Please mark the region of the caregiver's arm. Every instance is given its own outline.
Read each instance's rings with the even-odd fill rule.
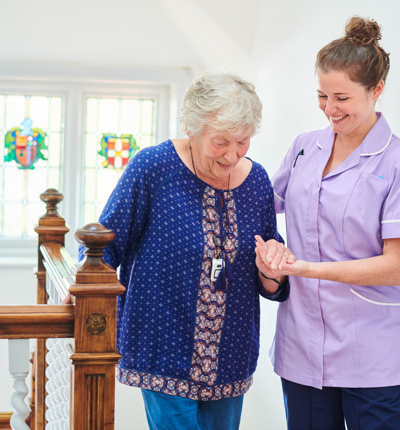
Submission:
[[[264,264],[269,267],[274,276],[278,277],[283,276],[299,276],[307,278],[311,278],[329,280],[348,284],[372,286],[391,286],[400,285],[400,238],[388,239],[384,239],[383,253],[379,256],[364,259],[332,262],[309,262],[302,260],[298,260],[292,264],[283,261],[277,266],[269,251],[267,242],[266,244],[258,235],[256,245]]]

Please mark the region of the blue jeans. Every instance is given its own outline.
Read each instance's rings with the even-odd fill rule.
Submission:
[[[147,419],[150,430],[238,430],[239,426],[242,409],[243,399],[243,395],[235,397],[212,401],[198,401],[153,391],[143,389],[141,390],[144,401]]]
[[[288,381],[282,378],[282,384],[285,403],[288,430],[345,430],[345,422],[349,430],[400,430],[400,386],[369,388],[347,388],[323,387],[322,390]]]

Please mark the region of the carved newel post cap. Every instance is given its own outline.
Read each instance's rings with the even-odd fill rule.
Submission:
[[[93,251],[97,253],[100,249],[103,256],[102,250],[112,243],[115,237],[114,231],[108,229],[99,223],[91,223],[86,225],[82,228],[75,230],[74,236],[78,243],[82,244],[85,248],[89,248],[85,252],[86,255],[90,255],[87,252],[88,250],[91,256],[93,255]]]
[[[47,212],[46,213],[42,218],[47,217],[60,217],[57,211],[57,205],[62,201],[64,197],[62,193],[61,193],[57,190],[53,188],[50,188],[40,195],[40,200],[41,198],[42,202],[46,203],[46,208]]]
[[[77,283],[88,283],[89,277],[91,278],[91,282],[116,282],[116,273],[114,269],[104,262],[103,258],[104,253],[103,249],[112,243],[115,237],[115,232],[98,223],[90,223],[75,231],[74,236],[77,241],[87,249],[84,252],[86,258],[77,273]],[[109,276],[105,276],[108,272]]]

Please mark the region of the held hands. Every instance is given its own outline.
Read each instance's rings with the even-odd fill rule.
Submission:
[[[300,276],[308,267],[308,262],[301,260],[297,260],[293,253],[281,243],[272,239],[265,242],[260,236],[256,235],[256,250],[255,248],[256,256],[256,264],[258,269],[268,277],[276,279],[283,276],[294,275]]]

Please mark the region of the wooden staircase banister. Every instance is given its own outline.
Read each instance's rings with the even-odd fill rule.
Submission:
[[[46,214],[41,217],[35,230],[38,234],[38,268],[35,274],[37,279],[37,305],[0,305],[0,339],[9,339],[10,356],[22,357],[22,347],[28,351],[29,347],[27,339],[36,339],[36,347],[33,360],[31,413],[28,421],[32,430],[45,430],[47,421],[52,426],[67,425],[74,430],[88,429],[114,430],[115,388],[115,367],[121,357],[116,348],[117,297],[126,290],[118,280],[116,271],[103,260],[104,250],[115,238],[114,232],[97,223],[88,224],[75,232],[75,238],[85,249],[85,260],[76,266],[64,247],[65,235],[69,230],[64,219],[57,213],[57,206],[64,196],[55,189],[47,189],[40,197],[46,204]],[[16,411],[14,422],[24,418],[23,400],[28,390],[24,381],[28,372],[24,366],[28,361],[10,359],[10,372],[15,381],[14,387],[21,403],[13,405]]]
[[[35,230],[38,234],[38,271],[36,272],[37,284],[37,304],[47,304],[46,281],[46,270],[44,264],[44,258],[40,248],[44,243],[56,243],[62,246],[65,244],[65,235],[69,230],[65,223],[65,221],[58,213],[57,206],[63,199],[63,195],[56,189],[49,188],[39,196],[42,202],[46,204],[46,213],[39,219],[39,223]],[[33,381],[35,388],[35,398],[32,403],[32,421],[33,426],[36,430],[40,430],[44,429],[46,424],[45,413],[46,408],[45,403],[46,394],[45,389],[46,377],[45,373],[46,365],[46,338],[36,340],[35,359],[35,377]]]
[[[46,242],[40,246],[40,250],[43,256],[55,266],[60,275],[65,277],[72,276],[76,274],[76,268],[74,263],[72,259],[66,249],[61,244],[54,242]]]
[[[43,264],[47,272],[54,281],[54,285],[57,289],[60,296],[63,300],[67,296],[69,287],[75,283],[76,268],[72,259],[65,248],[60,243],[54,242],[46,242],[40,246],[39,250],[43,258]]]
[[[68,338],[74,336],[74,315],[75,311],[73,305],[26,305],[22,306],[16,305],[4,305],[0,307],[0,339],[25,339]]]

